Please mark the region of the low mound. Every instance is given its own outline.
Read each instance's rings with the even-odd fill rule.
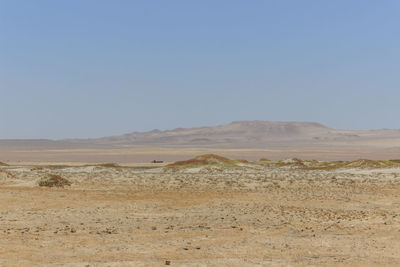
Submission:
[[[275,161],[273,161],[263,158],[256,162],[253,162],[245,160],[234,160],[213,154],[205,154],[188,160],[175,162],[166,166],[168,168],[194,168],[206,166],[207,167],[247,167],[251,165],[253,166],[257,165],[270,168],[288,168],[310,170],[330,170],[355,168],[358,169],[370,169],[385,168],[400,167],[400,160],[375,161],[373,160],[361,159],[353,161],[331,161],[303,160],[296,158],[292,158]]]
[[[118,164],[114,163],[104,163],[96,165],[98,166],[108,168],[120,168],[120,166]]]
[[[31,166],[31,171],[39,170],[43,170],[45,168],[42,166],[33,166],[32,168]]]
[[[116,171],[122,171],[122,167],[116,163],[102,163],[94,166],[96,166],[96,169],[112,169]]]
[[[49,174],[45,177],[41,178],[38,184],[39,186],[44,187],[59,187],[70,186],[71,184],[71,182],[66,179],[61,177],[61,176],[53,174]]]
[[[183,168],[192,168],[204,166],[208,166],[212,165],[222,167],[231,167],[236,166],[235,161],[232,160],[218,155],[212,154],[204,154],[206,155],[201,155],[191,159],[183,161],[178,161],[174,163],[167,165],[166,167],[170,168],[174,168],[178,167]]]
[[[347,167],[362,168],[383,168],[400,166],[399,162],[395,160],[387,161],[377,161],[362,159],[348,163]]]
[[[303,167],[305,166],[305,162],[303,160],[296,158],[291,158],[287,159],[284,159],[279,161],[274,164],[279,167],[280,166],[284,166]]]
[[[0,161],[0,166],[8,166],[8,164],[1,162]]]
[[[306,169],[313,170],[311,169],[318,170],[329,170],[349,168],[364,169],[390,168],[391,167],[400,167],[400,160],[377,161],[373,160],[363,159],[352,161],[343,161],[321,162],[316,161],[312,162],[308,162],[306,165]]]

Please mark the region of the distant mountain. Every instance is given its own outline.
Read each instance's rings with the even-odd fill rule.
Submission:
[[[247,148],[297,148],[328,147],[332,145],[345,147],[350,146],[396,146],[400,147],[400,130],[372,130],[364,131],[338,130],[330,128],[318,123],[310,122],[282,122],[260,121],[238,121],[227,124],[218,126],[191,128],[179,128],[165,131],[155,130],[147,132],[137,132],[116,136],[84,140],[68,140],[74,142],[90,144],[118,146],[133,146],[138,145],[142,146],[195,147]]]
[[[313,136],[325,135],[332,130],[318,123],[302,122],[278,122],[256,121],[237,121],[225,125],[210,127],[188,128],[180,128],[172,130],[163,131],[155,130],[149,132],[139,133],[132,133],[119,136],[101,138],[92,141],[103,143],[124,145],[128,144],[151,145],[178,145],[211,146],[216,145],[239,146],[253,146],[260,143],[265,143],[281,141],[310,139]]]
[[[46,140],[7,140],[0,141],[0,148],[5,146],[38,147],[44,146],[55,147],[126,147],[145,146],[190,147],[235,148],[272,148],[277,149],[324,148],[329,149],[330,147],[341,148],[355,147],[400,148],[400,130],[374,130],[358,131],[333,129],[315,122],[281,122],[259,121],[238,121],[218,126],[193,128],[179,128],[165,131],[155,130],[147,132],[137,132],[116,136],[92,139],[72,139],[56,141]]]

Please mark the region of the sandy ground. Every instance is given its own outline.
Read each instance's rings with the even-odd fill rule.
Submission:
[[[32,168],[25,166],[0,167],[0,266],[166,266],[264,266],[400,266],[400,169],[313,171],[280,168],[248,167],[226,170],[206,170],[202,168],[176,172],[150,167],[109,168],[90,166]],[[72,182],[72,186],[63,188],[44,188],[37,186],[37,181],[48,173],[57,174]]]
[[[374,149],[365,147],[357,149],[356,148],[340,149],[332,147],[321,149],[222,149],[200,148],[175,148],[137,147],[133,148],[103,149],[72,149],[62,148],[58,149],[42,148],[27,148],[23,149],[19,148],[14,148],[0,147],[0,161],[15,165],[30,164],[61,164],[80,165],[89,163],[110,162],[114,162],[121,163],[125,165],[140,163],[148,163],[153,160],[162,160],[165,162],[173,162],[190,158],[203,154],[217,154],[226,157],[236,159],[244,159],[254,161],[264,158],[268,158],[274,160],[296,157],[301,159],[330,161],[335,160],[356,160],[362,158],[376,160],[383,160],[396,159],[400,157],[400,148],[383,149],[379,148]]]

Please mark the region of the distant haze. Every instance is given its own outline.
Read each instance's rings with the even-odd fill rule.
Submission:
[[[0,140],[0,148],[23,149],[34,148],[38,149],[65,148],[127,148],[144,147],[191,148],[258,149],[372,149],[393,149],[400,150],[400,130],[339,130],[327,127],[321,124],[312,122],[282,122],[260,121],[238,121],[218,126],[190,128],[179,128],[165,131],[155,130],[147,132],[136,132],[120,135],[107,137],[86,139],[68,139],[56,141],[48,140]]]
[[[144,132],[135,132],[121,135],[99,138],[84,139],[46,140],[0,140],[0,161],[8,163],[17,162],[54,162],[59,164],[67,162],[112,162],[129,163],[149,162],[155,159],[171,162],[190,158],[201,154],[212,153],[228,157],[255,160],[264,157],[274,159],[293,157],[305,159],[336,160],[353,160],[362,158],[371,159],[398,159],[400,154],[400,130],[341,130],[330,128],[318,123],[310,122],[282,122],[260,121],[238,121],[217,126],[190,128],[179,128],[165,131],[155,130]]]
[[[389,128],[400,129],[400,74],[400,0],[373,1],[322,1],[318,0],[302,1],[179,1],[139,1],[77,0],[59,1],[1,0],[0,6],[0,139],[65,138],[91,138],[158,129],[163,130],[185,127],[215,126],[238,120],[287,121],[315,121],[336,129],[352,130]]]

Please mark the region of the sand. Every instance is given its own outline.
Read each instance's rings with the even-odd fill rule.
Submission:
[[[220,170],[199,168],[174,172],[161,167],[153,168],[146,166],[111,168],[95,166],[78,166],[50,167],[6,166],[0,168],[0,266],[166,266],[296,266],[331,266],[400,265],[400,169],[309,171],[287,168],[270,168],[244,165],[240,168]],[[59,175],[73,183],[69,188],[44,188],[37,185],[39,179],[49,173]]]
[[[21,149],[0,147],[0,161],[9,164],[16,165],[37,164],[54,165],[84,165],[89,163],[114,162],[130,165],[149,163],[153,160],[161,160],[165,162],[173,162],[190,158],[202,154],[208,154],[212,153],[235,159],[257,160],[261,158],[267,158],[275,160],[294,157],[303,159],[328,160],[356,160],[362,158],[376,160],[387,160],[400,158],[400,148],[385,149],[375,148],[345,149],[332,148],[326,149],[233,149],[199,148],[164,148],[146,147],[107,149],[96,148],[98,149],[51,149],[47,148],[33,149]]]

